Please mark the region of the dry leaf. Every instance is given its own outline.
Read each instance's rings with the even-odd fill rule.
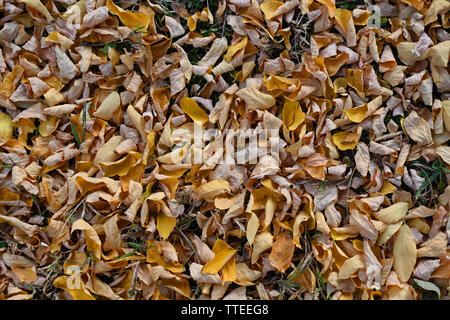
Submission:
[[[393,255],[394,253],[394,269],[400,281],[404,282],[408,281],[414,269],[416,263],[417,255],[417,251],[416,246],[413,235],[409,227],[405,224],[399,229],[398,233],[394,242]]]

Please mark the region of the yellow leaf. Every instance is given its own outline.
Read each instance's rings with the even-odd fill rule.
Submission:
[[[422,10],[422,9],[424,5],[424,1],[420,0],[400,0],[400,1],[409,5],[413,7],[418,11]]]
[[[20,79],[21,78],[24,71],[24,68],[20,65],[15,65],[11,72],[6,75],[3,80],[2,84],[0,88],[0,94],[2,94],[6,96],[6,97],[10,97],[12,95],[16,88],[15,88],[17,83]]]
[[[360,92],[364,92],[364,87],[363,72],[362,70],[354,69],[346,69],[346,78],[348,85],[349,85],[356,90]]]
[[[237,251],[232,248],[224,241],[218,238],[214,244],[212,251],[215,255],[213,259],[208,262],[202,269],[202,273],[211,274],[217,274],[225,265],[232,257]]]
[[[295,88],[294,90],[298,89],[300,84],[300,81],[296,79],[279,76],[270,73],[269,77],[265,77],[264,81],[264,85],[268,91],[272,92],[271,93],[275,92],[279,92],[286,91],[290,92],[293,90],[290,88]]]
[[[398,56],[400,60],[407,62],[411,62],[420,61],[426,59],[430,54],[430,49],[428,48],[425,53],[418,57],[413,53],[413,49],[414,49],[417,43],[415,42],[402,42],[397,45]]]
[[[144,150],[143,159],[142,163],[145,165],[147,165],[148,161],[153,154],[154,154],[155,148],[156,136],[157,136],[156,132],[152,131],[148,133],[147,138],[147,142],[146,146]]]
[[[390,183],[391,182],[385,181],[384,180],[382,187],[380,191],[383,195],[391,194],[392,193],[396,190],[397,190],[397,187]]]
[[[408,211],[408,206],[410,205],[406,202],[399,202],[390,206],[379,211],[374,213],[374,216],[379,220],[385,223],[390,224],[396,223],[405,217]]]
[[[55,287],[65,290],[70,293],[74,300],[96,300],[89,292],[86,288],[82,280],[81,279],[80,275],[74,275],[70,277],[65,276],[61,276],[55,279],[53,283]]]
[[[432,64],[440,67],[445,68],[448,66],[449,57],[450,53],[450,40],[449,40],[438,43],[430,49],[431,57],[431,62]]]
[[[239,263],[236,265],[237,273],[237,283],[240,285],[245,286],[250,285],[254,285],[253,281],[255,281],[261,277],[261,271],[253,270],[248,267],[246,263]]]
[[[51,116],[46,120],[42,122],[39,126],[39,132],[41,136],[45,137],[49,137],[57,128],[60,121],[60,119],[54,116]]]
[[[335,75],[340,69],[341,67],[347,63],[349,58],[348,54],[344,53],[340,53],[335,57],[330,57],[325,59],[325,63],[327,71],[327,72],[330,77]]]
[[[391,224],[387,226],[385,230],[381,233],[377,240],[377,245],[380,246],[384,245],[395,233],[399,230],[403,223],[403,221],[399,221],[399,222],[395,224]]]
[[[38,226],[22,222],[22,221],[15,217],[6,216],[4,215],[0,215],[0,223],[5,223],[5,222],[21,230],[31,237],[32,235],[38,231]],[[5,196],[5,200],[9,198],[10,198],[11,194],[7,194],[7,192],[3,191],[2,192],[2,196]],[[11,199],[12,201],[12,196]]]
[[[104,176],[109,177],[116,176],[114,175],[122,176],[126,175],[130,170],[130,169],[134,167],[138,161],[138,160],[142,158],[141,154],[137,152],[129,152],[126,156],[119,160],[114,162],[101,162],[97,164],[104,170]]]
[[[116,160],[119,156],[114,150],[118,145],[122,142],[123,138],[122,136],[113,136],[99,149],[94,158],[94,164],[96,165],[101,162],[111,162]]]
[[[450,132],[450,100],[444,100],[446,101],[442,101],[442,114],[446,131]]]
[[[158,157],[157,159],[160,163],[169,164],[176,164],[181,162],[186,156],[188,152],[190,146],[189,144],[185,144],[182,148],[175,148],[170,152]]]
[[[358,235],[357,231],[353,232],[347,232],[347,230],[342,230],[342,228],[335,228],[331,229],[331,235],[333,240],[335,241],[339,241],[344,240],[348,238],[353,238],[357,236],[359,236]]]
[[[173,278],[169,279],[164,279],[162,280],[162,284],[163,286],[171,289],[188,298],[190,297],[190,292],[191,292],[188,280],[183,278]]]
[[[268,249],[272,246],[273,241],[273,237],[271,233],[267,231],[264,231],[256,236],[253,248],[251,259],[251,263],[253,264],[257,262],[261,253]]]
[[[53,19],[51,15],[45,6],[38,0],[18,0],[23,3],[24,3],[28,6],[35,9],[43,15],[45,16],[48,22],[53,21]]]
[[[149,263],[157,263],[157,264],[174,273],[181,273],[185,271],[185,267],[180,263],[176,262],[167,261],[162,257],[161,252],[161,245],[159,241],[153,240],[149,240],[148,243],[147,248],[148,246],[146,261]]]
[[[305,118],[305,116],[302,110],[298,101],[288,101],[290,100],[286,101],[283,107],[282,114],[282,118],[283,122],[289,131],[292,131],[296,129],[300,124],[304,122]]]
[[[176,219],[173,217],[167,215],[162,212],[160,212],[157,217],[157,228],[160,235],[165,241],[170,235],[176,225]]]
[[[93,116],[107,121],[112,119],[114,117],[115,113],[120,106],[121,104],[120,96],[116,91],[112,91],[103,101],[96,111],[93,114]]]
[[[352,12],[346,9],[338,8],[337,10],[336,8],[335,19],[336,21],[344,31],[347,34],[349,30],[348,28],[348,24],[351,19],[352,19]]]
[[[112,300],[121,300],[120,296],[115,293],[110,286],[95,276],[92,277],[93,283],[93,291],[98,295],[106,298]]]
[[[414,110],[409,113],[409,114],[404,120],[402,126],[410,138],[416,142],[420,146],[421,146],[433,143],[433,140],[429,123],[424,119]]]
[[[290,267],[292,258],[294,253],[295,246],[291,237],[285,231],[276,236],[275,242],[273,245],[272,250],[269,257],[271,265],[283,273]]]
[[[447,233],[442,232],[438,232],[435,236],[429,239],[421,245],[421,246],[417,251],[417,258],[426,257],[436,257],[436,258],[440,257],[445,256],[446,252],[448,237]]]
[[[222,210],[228,210],[233,204],[236,200],[238,196],[238,195],[233,196],[231,197],[227,195],[223,195],[225,196],[219,196],[214,199],[214,204],[217,209]]]
[[[264,230],[265,230],[269,228],[275,213],[276,207],[276,203],[271,196],[267,200],[265,207],[265,217],[263,222],[263,226]]]
[[[13,130],[12,119],[7,113],[1,112],[0,113],[0,138],[12,138],[13,134]]]
[[[369,11],[365,10],[360,10],[360,12],[363,11],[358,17],[354,16],[353,15],[354,23],[355,25],[364,26],[366,25],[371,16],[371,14]]]
[[[237,96],[245,101],[249,109],[268,109],[272,107],[276,102],[275,98],[268,94],[263,93],[253,86],[249,86],[239,90],[236,93]]]
[[[145,125],[146,121],[145,120],[131,104],[130,104],[127,109],[127,113],[130,118],[131,121],[140,134],[143,140],[147,139],[147,134],[145,130]]]
[[[244,37],[234,45],[230,45],[226,53],[223,57],[225,61],[230,62],[235,54],[240,50],[246,47],[248,41],[248,37]]]
[[[339,271],[338,279],[341,280],[347,279],[349,278],[356,272],[360,269],[364,268],[365,266],[362,256],[362,255],[358,254],[346,260],[345,260],[341,267]]]
[[[227,261],[221,270],[221,274],[222,282],[224,283],[228,281],[231,282],[235,281],[237,278],[236,260],[236,256],[234,254],[233,257]]]
[[[400,229],[395,240],[393,249],[394,261],[393,265],[396,273],[400,281],[404,282],[408,281],[414,269],[416,263],[417,255],[417,250],[413,235],[408,225],[404,224]]]
[[[430,24],[438,19],[438,14],[450,9],[450,2],[447,0],[433,0],[433,1],[426,12],[424,21],[426,25]]]
[[[263,12],[267,20],[268,18],[269,20],[276,16],[275,14],[277,10],[277,9],[283,5],[283,2],[271,0],[267,0],[260,4],[260,8]]]
[[[19,134],[18,139],[19,143],[29,149],[31,148],[28,144],[28,134],[34,131],[35,127],[33,119],[20,119],[19,122]],[[1,124],[2,120],[0,118],[0,128],[1,128]],[[0,138],[2,135],[0,132]],[[1,129],[0,130],[1,133]]]
[[[343,131],[333,134],[332,138],[333,142],[339,150],[353,150],[356,146],[357,145],[356,134]]]
[[[102,253],[101,248],[101,241],[97,233],[93,227],[88,223],[82,219],[78,219],[72,226],[72,228],[71,233],[72,233],[77,230],[82,230],[85,232],[85,236],[87,248],[88,251],[93,252],[96,259],[100,261]]]
[[[332,19],[335,15],[336,9],[335,2],[331,0],[317,0],[318,2],[323,4],[327,7],[329,15]]]
[[[409,226],[414,228],[418,230],[422,233],[424,234],[428,234],[429,233],[431,229],[429,225],[425,222],[423,218],[414,218],[408,221]]]
[[[64,51],[68,49],[73,45],[73,41],[61,34],[56,31],[52,32],[45,40],[47,42],[59,44],[61,45],[61,47]]]
[[[17,265],[13,265],[12,264],[11,269],[17,277],[20,282],[29,283],[31,283],[37,280],[37,278],[36,267],[24,267],[24,268],[16,266]]]
[[[226,180],[221,179],[217,179],[201,185],[197,188],[195,190],[199,199],[203,199],[209,201],[213,201],[215,197],[221,194],[228,193],[232,192],[231,191],[231,187],[228,181]]]
[[[363,104],[363,105],[353,108],[346,110],[346,114],[349,120],[353,121],[351,122],[359,123],[363,121],[366,117],[367,111],[368,111],[367,104]]]
[[[190,30],[191,31],[195,31],[197,23],[198,19],[199,20],[204,22],[209,21],[209,24],[212,24],[214,19],[211,13],[207,7],[200,12],[197,12],[191,16],[188,17],[188,26]]]
[[[254,244],[253,243],[260,224],[258,217],[252,211],[250,219],[248,220],[246,234],[247,239],[250,245]]]
[[[198,123],[202,125],[208,121],[208,116],[206,112],[201,108],[199,106],[195,100],[191,98],[187,97],[184,97],[181,101],[180,108],[181,106],[182,111],[188,115],[195,123]]]
[[[129,28],[133,30],[138,30],[142,32],[146,32],[150,23],[150,18],[147,14],[139,12],[135,12],[127,11],[121,8],[114,4],[113,0],[107,0],[106,5],[108,9],[112,14],[117,15],[122,23]]]
[[[60,89],[51,88],[51,89],[44,94],[44,97],[46,101],[49,106],[54,106],[61,102],[63,102],[65,98],[64,97],[58,90]]]
[[[439,146],[436,148],[436,152],[449,166],[450,164],[450,147],[446,146]]]

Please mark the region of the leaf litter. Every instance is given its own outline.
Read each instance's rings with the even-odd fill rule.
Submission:
[[[450,193],[450,151],[449,2],[445,0],[418,1],[390,0],[372,1],[294,0],[127,1],[123,0],[13,0],[0,2],[0,184],[0,299],[127,299],[297,299],[301,300],[448,299],[450,290],[449,225]],[[272,133],[252,145],[249,129],[268,130]],[[220,162],[225,156],[243,151],[255,158]],[[196,127],[215,132],[198,144],[194,138]],[[279,138],[276,152],[262,153],[274,140],[273,132]],[[243,136],[228,136],[228,130],[244,132]],[[191,161],[200,155],[204,162]]]

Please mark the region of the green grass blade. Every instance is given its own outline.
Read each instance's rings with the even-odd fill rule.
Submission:
[[[78,145],[80,146],[81,145],[81,141],[78,133],[76,129],[74,124],[71,121],[70,123],[72,132]]]

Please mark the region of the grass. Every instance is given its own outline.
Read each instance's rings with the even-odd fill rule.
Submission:
[[[46,216],[44,215],[48,212],[47,208],[43,207],[41,209],[41,206],[37,197],[35,196],[37,195],[31,195],[33,202],[33,203],[37,209],[38,212],[40,216]]]
[[[87,103],[85,103],[83,107],[82,118],[82,142],[84,142],[85,138],[86,128],[87,112],[91,105],[91,102]]]
[[[132,256],[139,251],[136,249],[134,250],[133,251],[123,255],[113,260],[116,261]]]
[[[108,54],[109,48],[111,48],[115,49],[117,46],[117,45],[114,41],[113,43],[109,43],[104,46],[101,50],[104,54]]]
[[[127,242],[127,244],[131,247],[136,249],[137,250],[141,251],[145,250],[145,245],[139,243],[133,242]]]
[[[81,147],[81,140],[79,135],[73,122],[71,121],[70,120],[70,124],[73,136],[74,136],[75,140],[79,147],[80,145]]]
[[[353,10],[357,5],[364,5],[365,3],[365,1],[359,0],[347,0],[343,1],[337,1],[336,4],[336,8],[340,8],[349,10]]]
[[[82,128],[82,134],[81,138],[76,128],[74,122],[70,121],[71,130],[76,142],[79,147],[81,147],[81,144],[84,142],[86,133],[86,128],[87,114],[89,109],[91,105],[91,101],[83,105],[82,114],[81,124]]]
[[[450,171],[445,167],[445,163],[439,159],[435,159],[431,165],[427,163],[422,162],[418,161],[411,164],[419,170],[419,175],[425,178],[425,182],[421,185],[415,194],[416,200],[422,198],[431,192],[430,203],[433,199],[433,188],[438,193],[444,190],[447,185],[445,175],[445,173],[450,173]],[[425,190],[429,190],[426,193]]]
[[[302,282],[296,282],[298,278],[299,277],[308,269],[312,255],[312,251],[311,253],[301,260],[296,267],[292,273],[288,276],[286,280],[281,280],[280,283],[281,288],[280,293],[279,299],[283,299],[286,289],[298,289],[302,287]]]

